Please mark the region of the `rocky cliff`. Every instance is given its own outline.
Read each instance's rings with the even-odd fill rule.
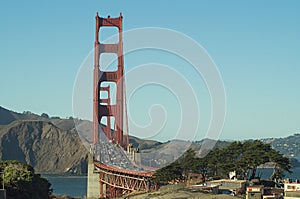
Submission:
[[[31,120],[32,121],[24,120],[14,120],[10,118],[11,123],[0,128],[0,156],[1,160],[18,160],[31,165],[37,172],[48,173],[85,173],[87,170],[87,151],[82,143],[78,134],[73,130],[66,130],[58,127],[49,121]]]

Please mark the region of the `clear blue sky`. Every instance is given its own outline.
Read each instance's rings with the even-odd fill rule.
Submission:
[[[227,114],[224,128],[220,137],[224,139],[237,139],[286,136],[300,131],[300,77],[300,1],[253,1],[249,2],[241,1],[161,1],[157,0],[147,1],[56,1],[36,1],[0,1],[0,8],[0,106],[19,112],[27,110],[40,114],[45,112],[52,116],[69,117],[72,113],[72,98],[73,86],[77,72],[81,64],[93,47],[95,27],[95,13],[99,12],[100,16],[118,16],[121,11],[124,17],[124,30],[146,27],[159,27],[173,29],[187,35],[195,40],[206,49],[216,64],[223,79],[226,90],[227,100]],[[164,129],[166,135],[173,130]]]

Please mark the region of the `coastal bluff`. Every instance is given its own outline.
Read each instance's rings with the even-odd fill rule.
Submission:
[[[59,128],[50,122],[44,121],[14,121],[8,125],[0,128],[0,160],[18,160],[30,165],[39,173],[66,173],[79,174],[86,173],[87,169],[87,150],[82,143],[78,134],[75,132]]]

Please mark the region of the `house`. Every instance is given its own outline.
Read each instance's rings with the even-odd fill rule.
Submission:
[[[298,199],[298,198],[300,199],[300,183],[296,182],[284,182],[284,198],[287,199]]]
[[[263,199],[278,199],[283,198],[284,192],[283,188],[267,187],[266,188],[265,186],[264,191]]]
[[[261,199],[263,197],[264,191],[264,186],[262,185],[257,185],[255,186],[248,186],[246,192],[246,199]]]

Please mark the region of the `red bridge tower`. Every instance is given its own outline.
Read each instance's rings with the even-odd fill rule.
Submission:
[[[102,129],[108,139],[112,140],[126,149],[128,145],[127,116],[125,102],[126,102],[124,84],[124,64],[123,55],[122,32],[122,14],[116,18],[109,17],[105,18],[99,17],[97,12],[96,19],[96,37],[94,45],[94,62],[93,115],[93,143],[97,154],[97,148],[100,149],[99,144],[99,134]],[[153,173],[149,171],[133,170],[129,170],[125,168],[119,168],[102,163],[100,158],[98,159],[90,155],[88,167],[88,189],[87,198],[100,198],[98,197],[115,198],[137,191],[142,192],[146,192],[156,187],[149,184]],[[105,26],[117,27],[119,39],[117,43],[111,44],[101,43],[99,40],[99,30]],[[117,55],[117,59],[118,65],[116,71],[103,71],[103,67],[100,67],[100,59],[102,53],[113,53]],[[107,122],[106,127],[100,126],[101,120],[105,116]],[[116,88],[114,89],[106,84],[104,83],[116,83]],[[116,102],[113,104],[111,100],[112,96],[116,96]],[[101,92],[106,92],[106,95],[100,95]],[[126,129],[126,133],[124,136],[124,129]],[[114,91],[116,95],[112,95]],[[110,122],[114,120],[114,124]],[[111,120],[113,116],[115,119]],[[124,126],[124,121],[126,122]]]
[[[127,117],[124,113],[125,108],[124,79],[124,64],[123,55],[122,32],[122,13],[120,13],[120,16],[116,18],[112,18],[109,16],[106,18],[99,17],[97,12],[96,19],[96,36],[94,46],[94,85],[93,108],[93,141],[94,145],[99,144],[99,125],[103,117],[107,117],[107,124],[104,131],[108,139],[112,140],[119,144],[125,149],[127,148],[128,144],[128,134],[123,135],[124,125],[124,116]],[[99,42],[99,36],[100,28],[105,26],[118,27],[118,33],[119,39],[118,43],[114,44],[105,44]],[[113,53],[117,54],[118,60],[118,66],[116,71],[104,71],[100,70],[100,59],[102,53]],[[112,82],[116,83],[116,88],[115,93],[116,99],[116,103],[114,104],[111,103],[112,90],[111,87],[102,85],[105,82]],[[101,100],[100,91],[106,91],[108,97]],[[115,119],[113,124],[114,130],[112,134],[111,127],[111,119],[113,116]]]

